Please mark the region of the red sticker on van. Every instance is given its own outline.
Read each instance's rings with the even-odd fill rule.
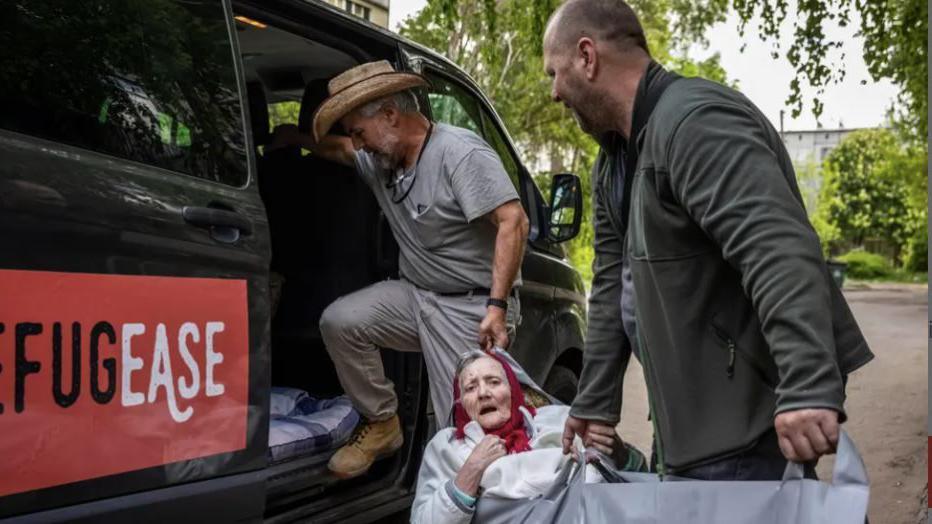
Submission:
[[[249,363],[247,286],[245,280],[107,275],[9,270],[0,270],[0,457],[0,496],[53,486],[243,449],[246,444]]]

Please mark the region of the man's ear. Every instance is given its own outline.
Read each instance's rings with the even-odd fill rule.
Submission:
[[[391,127],[397,127],[399,121],[400,113],[397,107],[393,105],[384,105],[381,110],[383,115]]]
[[[594,42],[591,38],[583,37],[577,43],[577,55],[582,64],[587,80],[593,80],[597,74],[599,64],[597,50]]]

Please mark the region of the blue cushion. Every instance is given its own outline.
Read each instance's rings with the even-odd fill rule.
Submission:
[[[273,387],[270,404],[269,457],[270,461],[280,461],[297,455],[314,454],[337,448],[348,440],[360,419],[359,415],[346,395],[331,399],[316,399],[300,389]]]

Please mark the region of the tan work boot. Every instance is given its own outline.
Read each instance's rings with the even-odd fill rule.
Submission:
[[[333,474],[339,478],[346,479],[355,477],[364,474],[376,460],[389,456],[398,450],[403,445],[403,437],[398,416],[394,415],[385,421],[365,422],[357,428],[355,433],[350,441],[336,452],[329,460],[328,467]]]

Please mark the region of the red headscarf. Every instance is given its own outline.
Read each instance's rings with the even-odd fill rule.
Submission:
[[[514,372],[508,362],[494,353],[486,353],[502,365],[511,390],[511,417],[504,425],[494,430],[485,430],[486,434],[492,434],[498,436],[504,440],[506,450],[508,454],[512,454],[531,450],[527,431],[525,427],[525,419],[519,408],[524,407],[532,416],[536,414],[535,408],[526,405],[523,390]],[[464,428],[470,419],[462,405],[459,382],[459,377],[454,377],[453,391],[454,397],[454,411],[455,437],[462,440],[465,436]]]

